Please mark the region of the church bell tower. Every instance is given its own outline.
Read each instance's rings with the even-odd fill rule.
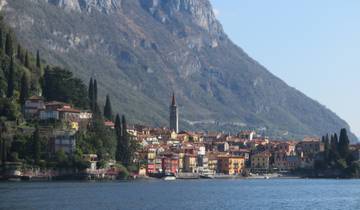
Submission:
[[[170,110],[170,129],[171,131],[175,131],[177,133],[179,132],[178,119],[178,111],[176,103],[175,93],[173,93],[172,100],[169,110]]]

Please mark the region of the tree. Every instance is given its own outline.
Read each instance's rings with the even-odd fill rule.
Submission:
[[[95,78],[94,81],[91,77],[89,84],[88,92],[88,96],[90,103],[90,107],[94,115],[101,115],[101,111],[97,103],[97,82]]]
[[[90,80],[88,90],[88,96],[90,104],[90,107],[93,112],[95,106],[94,103],[94,85],[93,78],[90,78]]]
[[[0,116],[2,117],[6,117],[6,119],[10,121],[14,121],[17,119],[18,119],[20,113],[18,111],[17,103],[14,103],[16,102],[10,99],[12,98],[0,98]]]
[[[97,85],[97,81],[95,78],[94,83],[94,88],[93,86],[94,90],[93,93],[94,91],[94,96],[93,101],[94,99],[94,104],[97,104],[98,94]]]
[[[11,59],[9,69],[7,84],[8,84],[7,89],[7,97],[10,98],[13,96],[14,92],[15,85],[14,82],[15,78],[14,73],[15,75],[14,68],[14,62],[12,56]]]
[[[25,56],[25,64],[24,64],[26,68],[30,69],[30,63],[29,58],[28,51],[26,51]]]
[[[80,79],[74,78],[72,72],[62,68],[58,67],[46,67],[43,79],[43,94],[46,99],[50,101],[60,101],[72,104],[79,108],[88,108],[89,103],[87,98],[86,87]]]
[[[37,125],[33,134],[33,157],[35,161],[35,164],[39,164],[40,163],[41,153],[41,147],[40,132],[38,127]]]
[[[17,54],[16,55],[17,59],[21,61],[22,53],[22,49],[20,44],[18,44],[17,49]]]
[[[130,137],[127,131],[127,125],[125,115],[122,115],[122,143],[124,148],[123,161],[124,166],[128,167],[131,163],[131,156],[132,156],[130,148]]]
[[[119,161],[126,167],[130,166],[131,162],[131,158],[132,156],[129,139],[129,135],[127,131],[127,126],[126,119],[124,115],[122,116],[121,121],[119,115],[116,116],[115,125],[115,129],[117,140],[116,160]]]
[[[3,36],[3,32],[1,26],[0,29],[0,49],[3,50],[4,49]]]
[[[325,154],[325,158],[327,162],[330,158],[330,153],[331,147],[329,139],[329,135],[328,134],[325,136],[323,136],[323,140],[324,146],[325,150],[324,148]]]
[[[39,50],[37,50],[36,59],[36,67],[40,69],[41,69],[41,65],[40,56]]]
[[[105,126],[104,121],[101,115],[93,115],[92,123],[91,124],[90,128],[87,133],[88,138],[86,140],[90,147],[94,148],[94,150],[101,160],[102,159],[106,159],[104,160],[110,159],[115,157],[116,149],[116,145],[117,139],[113,130]]]
[[[331,135],[330,140],[331,148],[332,150],[337,152],[338,144],[338,138],[336,133],[333,135]]]
[[[6,141],[3,135],[3,134],[7,132],[7,127],[5,123],[1,118],[0,121],[0,138],[1,148],[0,153],[1,151],[1,157],[0,155],[1,159],[3,165],[7,159],[7,151],[6,144],[5,140]]]
[[[111,104],[110,97],[108,94],[106,97],[106,102],[104,108],[104,117],[109,120],[113,120],[112,108]]]
[[[117,161],[122,161],[123,150],[122,139],[122,131],[121,120],[119,114],[116,115],[115,124],[115,130],[117,141],[116,154],[115,156]]]
[[[329,160],[331,161],[335,161],[339,158],[338,147],[338,138],[336,133],[333,135],[331,135],[330,140],[330,145]]]
[[[9,33],[11,32],[7,33],[6,38],[5,47],[5,51],[6,55],[9,55],[7,56],[12,57],[13,55],[13,39],[11,33]]]
[[[349,146],[350,142],[347,133],[347,131],[344,127],[340,132],[340,136],[338,146],[338,150],[340,157],[346,159],[349,153]]]
[[[22,105],[26,104],[25,103],[25,102],[29,96],[30,85],[29,80],[29,79],[26,73],[23,73],[23,75],[21,81],[20,99],[21,106]]]

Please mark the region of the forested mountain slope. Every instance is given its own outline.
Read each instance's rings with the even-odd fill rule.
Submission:
[[[349,127],[346,122],[322,105],[286,84],[249,56],[229,39],[216,19],[209,1],[205,0],[0,0],[1,9],[8,24],[12,26],[21,42],[31,50],[40,49],[47,61],[75,70],[74,74],[87,82],[91,76],[98,78],[102,100],[107,92],[113,96],[112,102],[116,111],[127,114],[132,121],[157,126],[165,126],[168,122],[168,108],[172,91],[176,93],[180,109],[181,129],[237,131],[246,128],[255,128],[268,135],[287,138],[308,135],[319,135]]]

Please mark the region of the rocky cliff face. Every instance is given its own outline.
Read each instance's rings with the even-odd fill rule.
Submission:
[[[178,98],[181,122],[180,129],[215,130],[237,131],[246,128],[254,128],[263,133],[281,138],[300,137],[306,135],[321,135],[325,133],[338,131],[342,127],[350,127],[335,114],[320,104],[291,87],[273,75],[228,39],[216,17],[208,0],[28,0],[6,0],[0,0],[5,18],[14,29],[24,45],[34,51],[38,48],[49,62],[67,67],[86,82],[92,77],[97,77],[102,97],[108,93],[112,96],[113,107],[120,113],[126,113],[132,121],[158,126],[166,126],[168,122],[168,107],[171,94],[174,90]]]
[[[185,16],[185,18],[191,18],[196,24],[212,34],[222,35],[223,33],[222,28],[218,21],[217,21],[212,9],[211,5],[208,0],[175,0],[171,1],[165,0],[142,0],[142,6],[151,13],[154,17],[158,17],[160,22],[171,22],[172,17],[181,16]],[[184,13],[186,15],[180,15]]]
[[[119,8],[121,4],[121,0],[47,0],[48,2],[49,3],[69,11],[76,11],[80,12],[81,11],[85,11],[91,13],[94,9],[105,13],[110,13],[110,12]]]

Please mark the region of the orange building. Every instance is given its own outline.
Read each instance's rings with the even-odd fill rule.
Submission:
[[[217,157],[217,172],[226,174],[231,175],[241,174],[241,173],[245,167],[245,161],[244,157],[227,155],[222,155]]]

